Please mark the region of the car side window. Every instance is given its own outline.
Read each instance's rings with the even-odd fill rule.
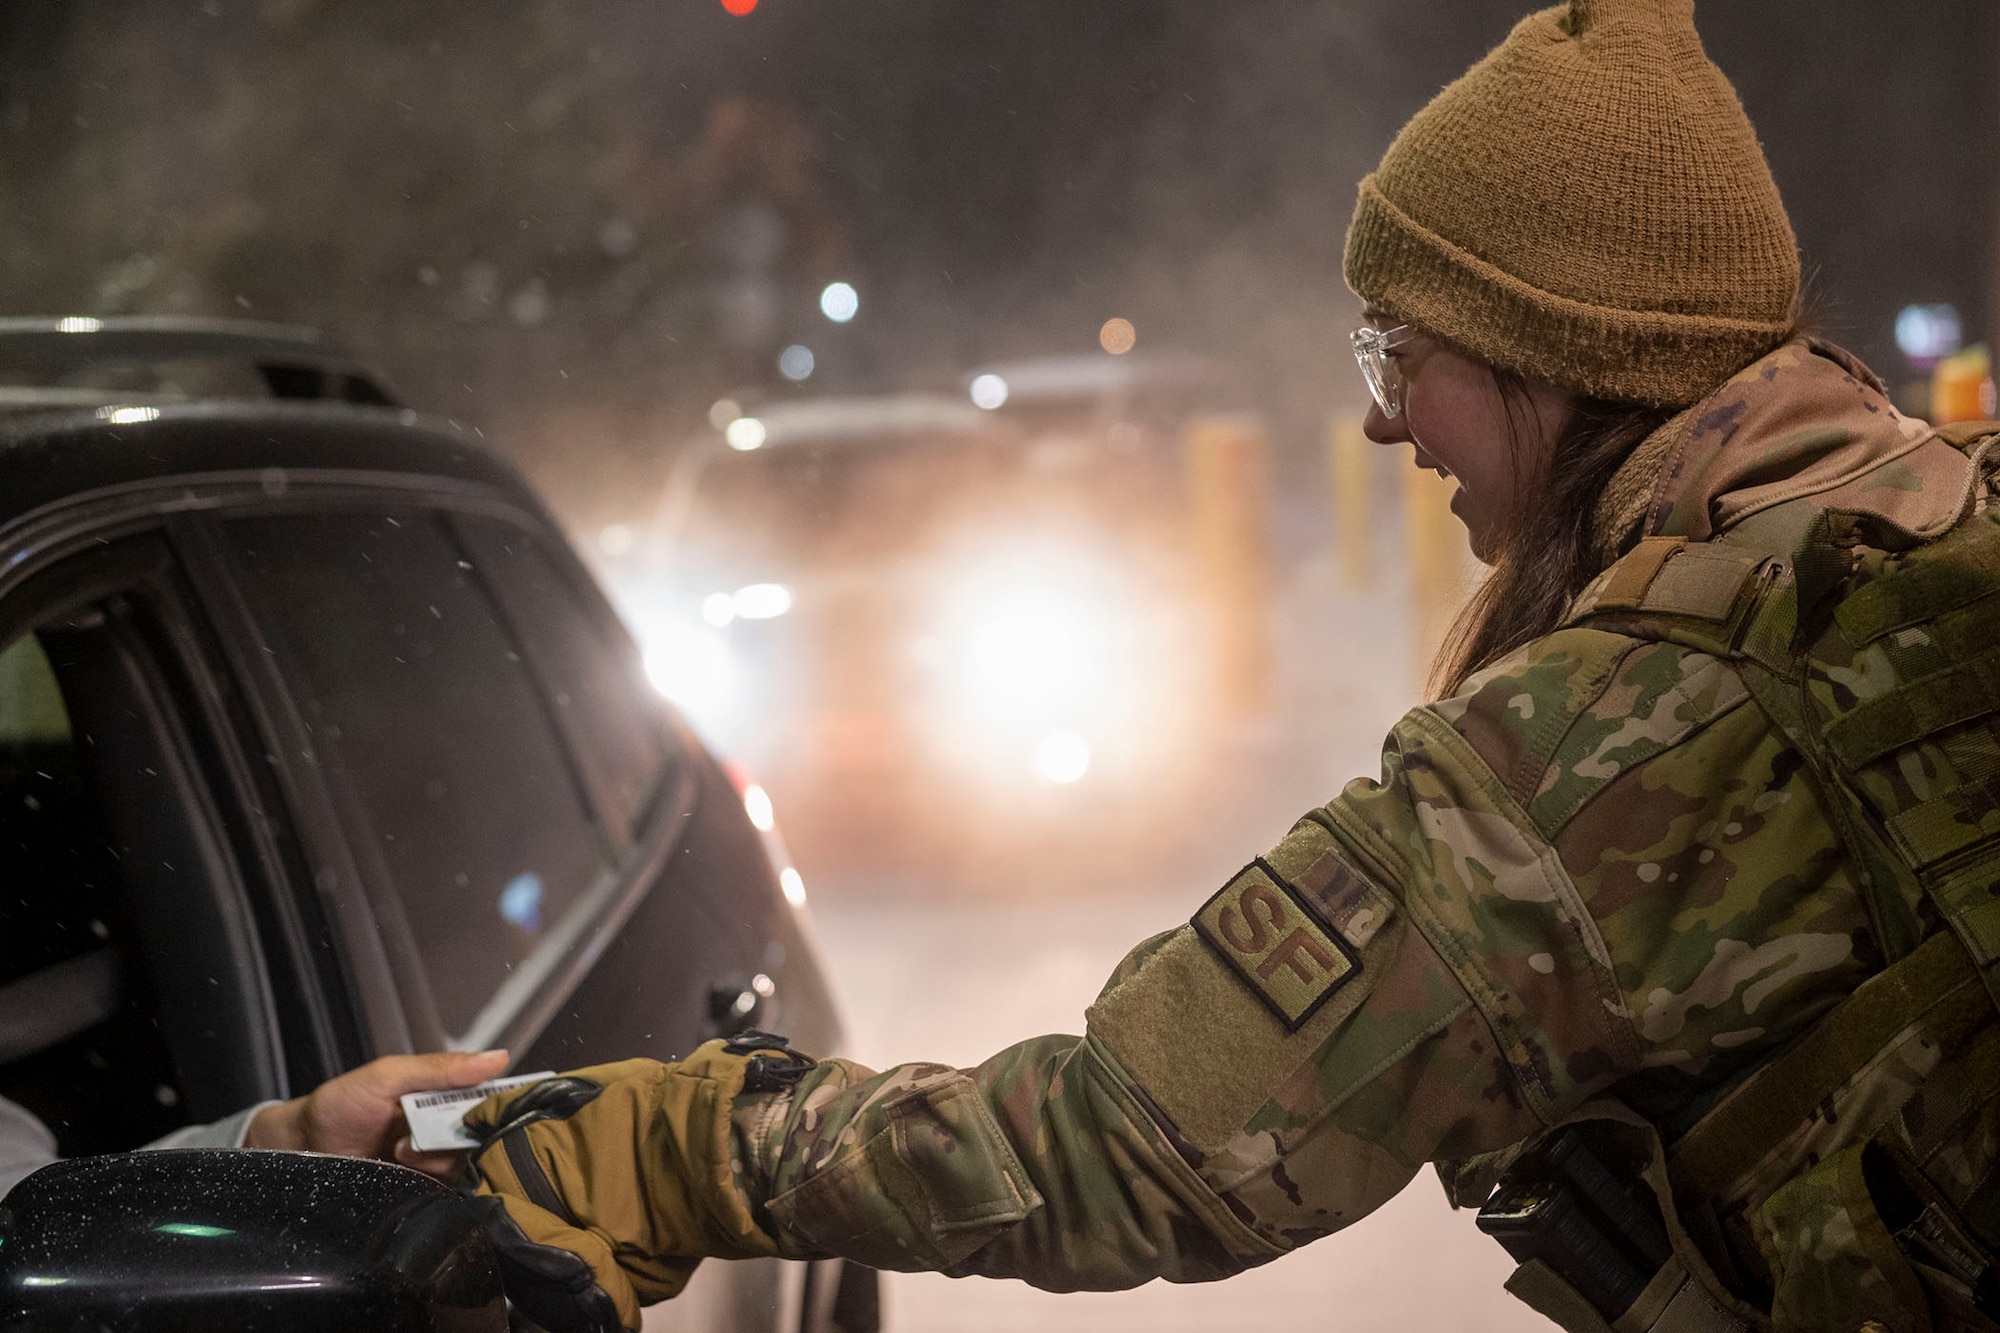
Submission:
[[[0,839],[8,871],[0,885],[0,1092],[52,1129],[61,1152],[75,1154],[127,1149],[189,1120],[209,1120],[285,1091],[283,1040],[275,1007],[280,984],[268,965],[257,912],[274,887],[244,838],[251,796],[231,776],[243,771],[233,723],[216,703],[230,692],[221,660],[167,543],[151,533],[83,545],[27,577],[7,598],[10,638],[0,644]]]
[[[517,527],[487,518],[461,517],[453,519],[479,571],[500,602],[597,787],[621,840],[635,829],[663,776],[666,756],[661,700],[644,677],[636,649],[606,606],[591,604],[533,536]]]
[[[598,878],[609,873],[610,851],[583,798],[579,780],[519,650],[440,516],[413,511],[402,514],[327,513],[238,519],[223,525],[251,599],[269,620],[318,753],[371,835],[376,869],[392,888],[447,1039],[478,1031],[482,1011]]]
[[[74,731],[42,638],[28,632],[0,651],[0,830],[9,868],[0,908],[0,1094],[29,1107],[70,1154],[129,1148],[184,1123],[181,1094],[156,1023],[150,1023],[151,985],[122,907],[123,879],[95,786],[88,745]]]

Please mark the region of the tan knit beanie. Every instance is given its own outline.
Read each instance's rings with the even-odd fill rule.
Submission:
[[[1796,240],[1754,132],[1730,83],[1703,51],[1693,23],[1693,0],[1571,0],[1523,19],[1500,46],[1444,90],[1401,130],[1375,173],[1365,178],[1346,243],[1345,275],[1353,290],[1382,310],[1461,346],[1484,361],[1587,395],[1663,406],[1688,404],[1784,339],[1799,283]]]

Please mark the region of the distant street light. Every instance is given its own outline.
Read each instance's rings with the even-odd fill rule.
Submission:
[[[1009,386],[1004,378],[996,374],[987,373],[976,377],[970,385],[970,396],[976,406],[987,411],[996,410],[1005,404],[1009,395]]]
[[[825,316],[834,323],[845,323],[853,320],[858,312],[858,294],[853,286],[845,282],[835,282],[826,287],[821,295],[820,306]]]
[[[778,365],[780,372],[785,378],[794,382],[799,382],[811,377],[817,361],[810,349],[800,344],[794,344],[784,349],[779,358]]]

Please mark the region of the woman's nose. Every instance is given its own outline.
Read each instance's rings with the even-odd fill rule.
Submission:
[[[1410,442],[1412,437],[1407,432],[1407,409],[1392,419],[1384,413],[1379,404],[1371,403],[1363,423],[1363,434],[1373,442],[1384,445]]]

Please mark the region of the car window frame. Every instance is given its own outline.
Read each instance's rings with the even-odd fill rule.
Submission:
[[[278,495],[265,479],[209,479],[191,489],[178,527],[190,575],[232,647],[256,710],[270,729],[279,781],[316,808],[299,830],[315,863],[331,870],[318,876],[320,891],[332,900],[336,927],[383,985],[369,985],[358,994],[373,1054],[421,1049],[526,1049],[593,967],[605,946],[663,874],[694,809],[696,786],[686,755],[697,742],[670,709],[661,709],[665,777],[634,821],[629,844],[610,854],[609,871],[589,887],[532,958],[490,997],[467,1032],[452,1035],[438,1017],[427,973],[383,866],[369,864],[368,815],[315,763],[301,705],[302,684],[284,669],[281,648],[244,581],[221,524],[240,518],[333,512],[377,514],[409,511],[430,519],[462,514],[503,521],[537,542],[560,568],[576,560],[573,548],[549,516],[481,483],[412,474],[351,473],[323,468],[291,471]],[[601,838],[615,826],[594,782],[584,779],[588,751],[555,707],[547,680],[534,670],[527,674]],[[518,639],[497,593],[482,583],[481,589],[510,638]],[[593,614],[614,615],[607,604]],[[601,590],[584,603],[602,602]]]
[[[295,1012],[301,1002],[288,963],[272,941],[270,904],[284,895],[271,862],[249,832],[258,825],[259,794],[243,783],[242,736],[224,704],[231,690],[217,675],[221,662],[198,595],[176,557],[173,544],[157,515],[130,516],[112,525],[81,524],[27,553],[16,551],[0,581],[0,643],[37,631],[62,617],[90,611],[123,596],[142,604],[139,622],[107,628],[102,646],[137,677],[137,688],[154,715],[134,719],[161,750],[162,770],[179,810],[189,816],[183,835],[199,845],[203,871],[196,875],[222,928],[219,952],[250,1047],[235,1054],[231,1075],[245,1104],[287,1096],[295,1079],[296,1025],[284,1022],[281,989]],[[178,1065],[191,1054],[174,1044],[169,1024],[169,1046]],[[203,1089],[190,1095],[197,1108],[213,1094]],[[235,1106],[208,1106],[223,1115]]]
[[[466,520],[492,518],[461,511],[442,515],[453,539],[471,564],[471,577],[481,586],[504,628],[520,647],[523,664],[536,683],[556,730],[562,735],[595,820],[612,835],[614,855],[624,853],[678,771],[686,767],[690,738],[670,727],[671,711],[662,699],[653,713],[658,722],[662,762],[630,811],[614,795],[616,782],[606,764],[600,761],[577,710],[554,705],[560,684],[550,675],[555,663],[547,661],[519,620],[519,608],[504,579],[489,572]],[[628,673],[636,680],[645,679],[637,645],[572,546],[557,533],[541,534],[532,527],[511,524],[543,556],[578,610],[599,634],[632,650]]]

